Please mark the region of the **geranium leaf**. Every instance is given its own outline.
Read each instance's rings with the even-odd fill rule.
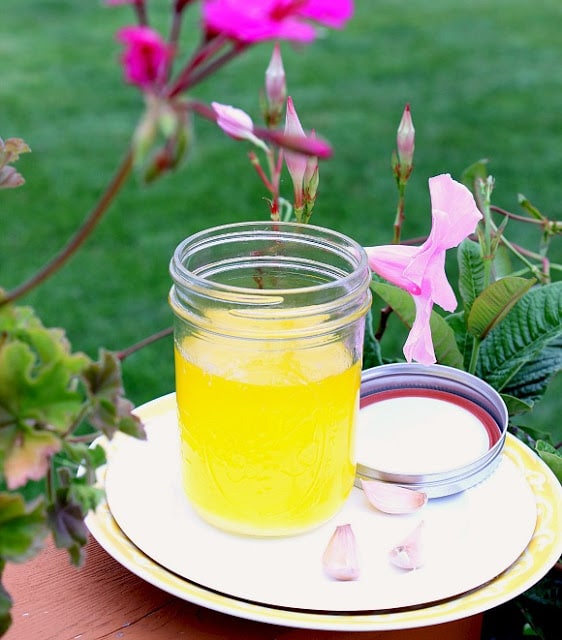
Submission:
[[[24,428],[20,432],[5,455],[4,472],[9,490],[24,486],[30,480],[41,480],[49,470],[51,456],[61,449],[61,441],[57,435],[47,431],[28,428]]]
[[[14,423],[33,422],[63,431],[80,411],[82,403],[82,396],[75,388],[75,380],[89,359],[83,354],[72,354],[63,332],[58,329],[46,329],[28,308],[9,307],[0,309],[0,328],[4,337],[0,347],[0,406],[4,414]]]
[[[0,581],[0,636],[6,633],[12,622],[11,610],[12,604],[12,599]],[[0,580],[2,576],[5,565],[4,561],[0,560]]]
[[[444,318],[435,312],[431,313],[430,326],[435,353],[437,361],[441,364],[457,368],[463,368],[463,357],[457,345],[453,331]],[[410,294],[393,285],[379,282],[372,282],[371,287],[395,312],[407,328],[411,328],[415,315],[415,305]]]
[[[40,550],[43,540],[48,532],[44,504],[41,498],[30,503],[26,503],[21,495],[4,492],[0,492],[0,558],[14,562],[22,562],[32,557]]]
[[[522,297],[503,320],[490,333],[480,346],[476,375],[485,380],[500,392],[509,387],[511,395],[516,395],[517,388],[511,386],[511,381],[517,382],[516,374],[524,367],[536,363],[532,369],[537,380],[541,374],[542,353],[545,348],[559,349],[562,337],[562,282],[557,282],[530,290]],[[552,376],[552,361],[549,357],[544,364],[546,376]]]
[[[84,373],[84,378],[88,386],[89,393],[92,400],[92,408],[87,420],[98,430],[111,439],[116,432],[120,431],[138,438],[146,438],[144,428],[139,418],[131,412],[134,408],[133,404],[122,396],[123,390],[120,362],[116,354],[102,350],[98,361],[91,363]]]
[[[77,566],[82,564],[84,557],[83,549],[87,542],[88,536],[88,531],[84,521],[86,513],[78,502],[73,499],[69,487],[62,487],[57,490],[55,502],[49,506],[47,512],[49,526],[52,532],[56,547],[67,549],[73,564]]]
[[[488,334],[507,314],[517,302],[534,284],[535,280],[516,277],[506,277],[491,284],[481,293],[477,296],[473,303],[467,319],[467,331],[479,340],[483,340]]]
[[[486,284],[486,271],[479,244],[467,238],[459,246],[457,255],[459,270],[459,291],[463,303],[465,314],[469,313],[475,299],[484,291]]]

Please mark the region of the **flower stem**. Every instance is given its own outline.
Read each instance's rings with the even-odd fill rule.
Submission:
[[[122,361],[129,356],[147,346],[167,336],[172,334],[173,330],[172,326],[165,329],[142,340],[127,348],[117,353],[118,359]]]
[[[398,189],[399,193],[397,207],[396,216],[393,229],[394,227],[393,244],[400,244],[401,231],[403,222],[405,218],[405,213],[404,215],[405,207],[405,183],[398,181]]]
[[[75,234],[57,255],[29,279],[5,295],[0,301],[0,306],[13,302],[22,297],[34,288],[42,283],[63,266],[76,252],[88,238],[105,213],[130,174],[133,164],[133,152],[129,149],[111,181],[95,206]]]

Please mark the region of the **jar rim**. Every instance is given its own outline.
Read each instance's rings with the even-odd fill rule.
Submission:
[[[176,248],[170,262],[170,272],[173,282],[180,286],[212,287],[216,292],[233,293],[260,298],[274,294],[280,296],[326,290],[336,286],[340,287],[350,282],[350,291],[361,286],[360,283],[352,284],[359,278],[363,282],[366,273],[370,282],[370,273],[366,252],[360,244],[345,234],[320,226],[294,222],[248,221],[214,226],[195,233],[184,239]],[[316,284],[297,287],[274,289],[270,288],[258,289],[218,282],[199,275],[185,266],[184,262],[189,253],[195,254],[199,250],[203,249],[223,238],[230,242],[238,240],[274,237],[280,234],[284,239],[299,240],[303,243],[323,244],[329,250],[343,253],[350,268],[348,273],[334,279]]]

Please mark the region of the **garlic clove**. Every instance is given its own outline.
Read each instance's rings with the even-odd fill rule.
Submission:
[[[427,502],[427,494],[421,491],[415,490],[385,482],[374,480],[363,480],[362,478],[361,482],[363,490],[369,502],[380,511],[390,514],[402,514],[411,513],[423,507]]]
[[[424,563],[423,535],[424,523],[422,520],[416,527],[401,543],[397,545],[390,551],[389,555],[391,563],[400,568],[408,570],[412,570],[421,567]]]
[[[356,539],[350,524],[337,526],[328,543],[322,557],[322,564],[327,575],[333,579],[341,581],[352,581],[358,579],[360,573]]]

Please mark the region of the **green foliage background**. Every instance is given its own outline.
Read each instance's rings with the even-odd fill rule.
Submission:
[[[390,242],[397,194],[389,166],[397,126],[406,101],[411,105],[416,131],[415,169],[407,191],[404,238],[425,235],[430,224],[427,178],[446,171],[458,179],[465,166],[485,157],[496,180],[493,203],[517,212],[517,193],[524,193],[546,216],[561,218],[562,58],[560,36],[562,5],[558,0],[478,0],[462,4],[452,0],[356,0],[356,16],[343,32],[328,32],[309,48],[282,47],[290,91],[305,128],[314,128],[334,145],[335,157],[321,166],[320,194],[312,222],[341,230],[367,245]],[[106,8],[101,0],[2,0],[0,24],[0,135],[23,137],[33,150],[17,163],[28,182],[23,188],[3,192],[0,202],[0,286],[9,289],[33,272],[65,243],[102,191],[124,152],[143,106],[140,94],[122,82],[114,33],[133,18],[129,7]],[[166,300],[170,282],[166,266],[175,247],[185,236],[209,225],[268,217],[263,190],[245,156],[246,147],[229,139],[212,125],[197,119],[189,162],[177,173],[147,189],[131,180],[83,251],[68,266],[23,302],[35,305],[46,326],[64,326],[74,347],[95,356],[98,346],[119,350],[170,324],[171,316]],[[272,47],[267,43],[252,50],[197,89],[199,98],[240,106],[259,120],[258,94]],[[174,390],[171,340],[163,340],[124,361],[124,375],[128,394],[137,404]],[[562,384],[559,377],[543,403],[534,413],[533,422],[562,431],[557,415]],[[155,25],[167,28],[169,1],[148,0]],[[538,232],[509,223],[508,236],[538,243]],[[552,257],[562,263],[562,239],[554,242]],[[397,327],[387,339],[395,349],[403,337]],[[190,30],[195,35],[196,12],[192,12]],[[285,193],[290,196],[290,181],[284,179]]]

